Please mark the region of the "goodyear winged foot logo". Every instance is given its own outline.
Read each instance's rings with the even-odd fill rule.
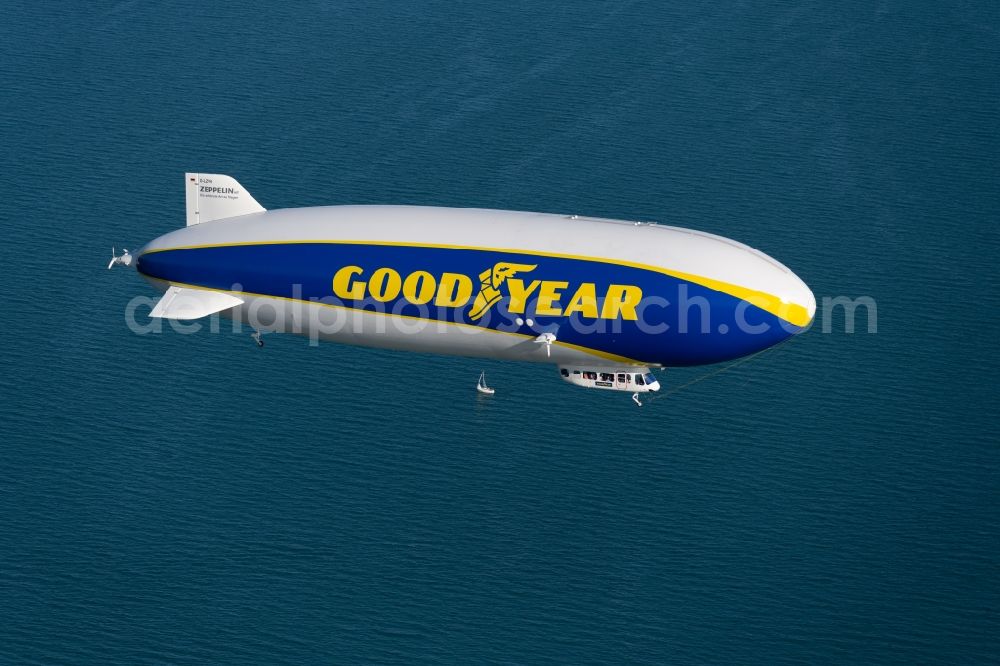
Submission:
[[[534,265],[501,262],[495,264],[492,268],[484,271],[479,275],[480,281],[480,290],[471,309],[469,317],[473,321],[479,320],[488,310],[502,298],[499,288],[508,278],[520,273],[534,270],[538,265]]]

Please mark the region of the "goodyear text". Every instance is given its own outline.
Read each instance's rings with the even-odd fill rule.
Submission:
[[[476,281],[464,274],[448,272],[434,273],[418,269],[405,275],[390,267],[381,267],[369,272],[357,265],[342,266],[332,278],[332,294],[343,300],[362,300],[368,297],[380,302],[389,302],[401,298],[412,304],[459,308],[471,305],[469,316],[472,321],[478,320],[503,297],[503,286],[507,293],[507,311],[511,314],[525,314],[529,304],[533,304],[535,316],[570,316],[575,314],[588,318],[638,320],[637,308],[642,300],[642,290],[636,285],[611,284],[599,292],[594,282],[572,283],[565,281],[532,279],[513,276],[533,271],[536,265],[501,262],[479,274]]]

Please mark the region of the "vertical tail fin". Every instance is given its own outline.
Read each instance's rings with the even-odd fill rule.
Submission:
[[[186,191],[187,226],[215,220],[266,211],[233,177],[219,174],[185,173]]]

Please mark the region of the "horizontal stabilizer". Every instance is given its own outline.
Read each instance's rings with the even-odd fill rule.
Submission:
[[[230,294],[222,292],[171,286],[150,313],[151,317],[182,320],[198,319],[243,304],[243,300]]]
[[[185,173],[187,226],[227,218],[266,211],[233,177],[219,174]]]

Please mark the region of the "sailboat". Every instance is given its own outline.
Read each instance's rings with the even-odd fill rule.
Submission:
[[[485,371],[483,371],[480,376],[479,380],[477,384],[477,391],[484,394],[491,395],[495,393],[494,389],[486,385],[485,378]]]

